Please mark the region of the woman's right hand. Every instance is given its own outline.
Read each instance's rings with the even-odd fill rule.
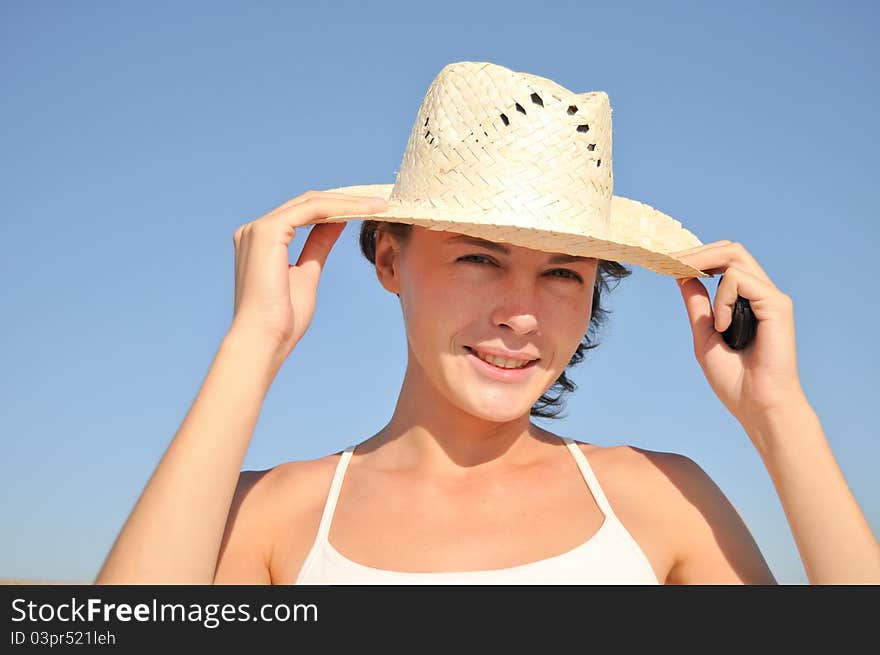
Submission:
[[[307,330],[315,310],[318,283],[327,256],[345,227],[346,222],[317,224],[312,227],[296,264],[289,264],[289,246],[298,228],[329,216],[349,214],[353,215],[379,212],[386,208],[386,201],[380,198],[368,198],[338,193],[309,191],[286,202],[262,217],[238,228],[234,234],[235,256],[235,292],[234,313],[230,332],[243,332],[274,341],[283,362]]]

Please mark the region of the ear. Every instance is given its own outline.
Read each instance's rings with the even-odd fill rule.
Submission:
[[[384,288],[390,292],[399,296],[400,292],[399,271],[399,265],[401,253],[400,245],[392,234],[382,229],[377,229],[375,240],[375,264],[377,277]]]

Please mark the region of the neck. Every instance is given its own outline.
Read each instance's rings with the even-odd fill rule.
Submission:
[[[414,470],[429,476],[460,477],[475,473],[521,465],[535,460],[542,442],[559,441],[557,437],[533,424],[528,413],[510,421],[498,422],[483,419],[467,412],[455,405],[410,365],[407,370],[393,415],[388,424],[371,440],[376,448],[383,446],[383,462],[388,468]]]

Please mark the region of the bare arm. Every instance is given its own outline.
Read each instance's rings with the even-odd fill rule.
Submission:
[[[682,278],[678,280],[693,335],[694,354],[714,392],[727,409],[740,422],[758,452],[774,483],[811,584],[880,584],[880,548],[833,455],[818,418],[804,394],[798,373],[793,299],[781,291],[743,245],[724,240],[672,254],[704,272],[723,272],[713,302],[698,278]],[[759,325],[753,342],[743,349],[732,350],[720,336],[731,324],[733,309],[738,296],[748,300]]]
[[[385,209],[386,201],[310,190],[256,220],[239,227],[232,238],[235,246],[235,299],[232,326],[222,342],[197,397],[118,536],[97,577],[96,584],[121,583],[212,584],[223,538],[238,534],[222,563],[222,577],[246,577],[269,581],[261,540],[249,534],[246,524],[257,512],[258,500],[245,501],[258,477],[251,472],[239,473],[263,403],[278,370],[305,333],[315,311],[318,283],[328,254],[344,228],[344,223],[313,224],[296,265],[289,265],[289,246],[297,229],[335,215],[357,215]]]
[[[268,502],[266,497],[275,494],[275,485],[271,484],[272,474],[278,469],[270,469],[261,471],[243,471],[236,488],[221,545],[213,580],[214,584],[272,584],[271,563],[274,544],[272,536],[268,534],[267,526],[272,526],[278,521],[272,516],[273,502]]]
[[[772,479],[791,529],[809,580],[813,584],[880,584],[880,545],[849,487],[836,461],[816,413],[805,397],[799,402],[793,402],[746,427]]]
[[[777,413],[768,414],[760,425],[750,425],[747,429],[772,479],[789,523],[810,584],[877,584],[880,580],[880,546],[836,462],[816,414],[804,398],[800,403],[793,403]],[[771,584],[775,581],[747,527],[735,509],[705,472],[688,458],[679,457],[664,466],[664,471],[684,497],[680,523],[674,527],[681,549],[667,579],[669,584]]]
[[[96,579],[95,584],[211,584],[228,514],[239,479],[241,467],[268,390],[280,366],[273,343],[230,331],[221,344],[197,397],[118,536]]]
[[[674,541],[674,560],[665,580],[665,584],[776,584],[775,579],[748,528],[733,505],[706,472],[696,463],[686,456],[670,453],[653,453],[645,451],[654,469],[662,474],[650,492],[654,514],[660,518],[664,530]],[[647,470],[641,477],[647,480],[654,478]]]

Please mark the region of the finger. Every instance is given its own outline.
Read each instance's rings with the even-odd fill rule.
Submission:
[[[252,242],[250,238],[252,223],[239,227],[234,236],[235,246],[235,289],[234,313],[238,312],[239,301],[242,296],[246,277],[245,272],[247,269],[250,253],[250,249]]]
[[[384,210],[387,206],[387,202],[383,198],[361,197],[332,197],[322,195],[312,197],[298,203],[276,211],[258,220],[274,224],[280,224],[295,228],[314,223],[328,216],[370,214]]]
[[[775,286],[750,272],[736,267],[730,267],[725,272],[719,284],[714,301],[715,317],[714,324],[717,331],[722,332],[730,326],[732,320],[734,306],[738,295],[748,300],[756,319],[760,321],[769,318],[768,309],[775,303],[774,299],[783,295]]]
[[[771,284],[772,282],[767,274],[754,258],[741,243],[733,242],[726,242],[718,245],[712,244],[692,249],[669,254],[702,271],[712,273],[724,273],[727,268],[732,265],[737,265],[740,269],[745,270]]]
[[[351,194],[347,194],[336,192],[321,191],[315,190],[310,190],[294,198],[289,200],[267,213],[267,216],[275,214],[278,212],[303,203],[308,200],[319,198],[333,198],[353,200],[360,199],[370,199],[374,197],[370,196],[368,197]]]
[[[297,261],[296,266],[311,282],[316,287],[330,251],[348,223],[342,222],[313,225]]]
[[[728,328],[732,322],[734,306],[738,296],[737,285],[736,286],[737,269],[730,267],[722,277],[716,290],[715,298],[713,303],[714,315],[714,326],[716,331],[722,332]]]
[[[234,295],[234,312],[237,312],[237,300],[238,294],[236,290],[240,288],[240,269],[242,264],[241,260],[242,256],[240,244],[241,236],[245,227],[243,225],[237,228],[233,236],[234,252],[233,252],[234,283],[233,287]]]
[[[679,286],[685,305],[688,321],[692,329],[694,350],[697,354],[703,350],[707,341],[715,335],[712,306],[707,289],[699,279],[695,278],[678,279]]]
[[[694,247],[678,251],[669,252],[668,254],[673,257],[683,260],[685,255],[687,255],[720,245],[730,244],[732,242],[725,240],[702,244]],[[677,278],[677,282],[680,284],[685,280],[696,278],[683,277],[685,278]],[[708,273],[710,271],[702,271]]]
[[[733,243],[728,240],[720,240],[722,241],[717,241],[706,244],[701,244],[697,246],[690,248],[678,251],[667,253],[672,256],[677,256],[694,252],[700,251],[708,248],[715,247],[721,245],[725,245]]]

